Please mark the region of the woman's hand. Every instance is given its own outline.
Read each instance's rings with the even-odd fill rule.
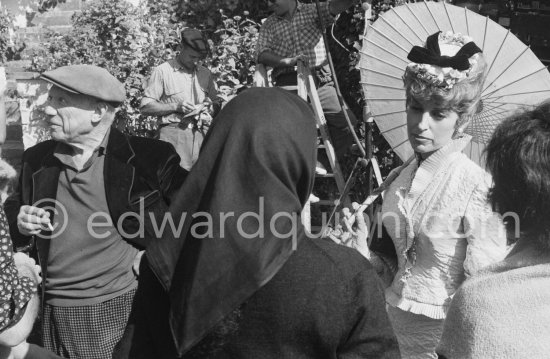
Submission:
[[[368,259],[370,259],[371,255],[368,245],[369,228],[366,222],[364,213],[365,207],[353,201],[352,206],[353,212],[352,214],[348,208],[344,208],[343,212],[345,217],[344,219],[344,223],[351,234],[351,239],[349,242],[349,246],[359,251],[362,255]]]
[[[352,205],[353,212],[351,212],[349,208],[344,208],[342,211],[344,217],[341,225],[339,225],[334,229],[327,236],[337,243],[356,249],[364,256],[368,259],[371,255],[368,246],[368,241],[369,229],[364,216],[364,207],[355,202]]]

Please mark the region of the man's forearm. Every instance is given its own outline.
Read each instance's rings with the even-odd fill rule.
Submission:
[[[348,9],[353,5],[360,2],[358,1],[360,0],[331,0],[329,6],[330,12],[334,15],[340,14],[342,12]],[[367,1],[370,2],[371,0]]]
[[[271,67],[288,67],[296,65],[292,63],[292,58],[280,56],[276,54],[269,50],[264,50],[258,57],[258,62]]]
[[[178,112],[178,103],[161,103],[157,101],[151,101],[141,106],[140,110],[143,115],[152,116],[162,116],[172,114]]]

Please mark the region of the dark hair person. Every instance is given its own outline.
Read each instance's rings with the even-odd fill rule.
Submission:
[[[490,199],[493,205],[507,220],[509,237],[513,241],[519,233],[519,238],[514,247],[504,260],[488,267],[466,282],[456,294],[450,308],[438,352],[448,359],[459,358],[512,358],[516,359],[547,358],[550,350],[550,262],[550,102],[545,102],[534,109],[517,113],[500,124],[495,131],[486,149],[488,170],[492,173],[494,183],[490,193]]]
[[[133,315],[117,358],[316,358],[399,358],[399,352],[384,306],[382,287],[369,263],[357,252],[323,239],[309,239],[300,220],[300,213],[311,192],[316,160],[316,130],[314,116],[308,104],[296,96],[280,89],[255,89],[245,91],[229,103],[215,120],[197,163],[174,198],[170,210],[177,219],[187,213],[181,237],[150,244],[141,267],[141,277]],[[205,224],[208,216],[212,218],[211,225]],[[190,216],[199,213],[194,220]]]

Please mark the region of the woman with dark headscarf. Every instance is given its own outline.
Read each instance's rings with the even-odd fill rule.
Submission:
[[[300,221],[300,213],[311,191],[316,160],[316,130],[313,114],[307,104],[296,96],[279,89],[252,89],[244,92],[228,104],[216,119],[203,147],[200,158],[173,202],[170,213],[183,223],[181,241],[177,233],[165,233],[163,240],[150,244],[144,261],[133,315],[116,358],[360,358],[399,358],[397,344],[385,311],[382,289],[372,268],[364,258],[353,250],[319,239],[309,239]]]

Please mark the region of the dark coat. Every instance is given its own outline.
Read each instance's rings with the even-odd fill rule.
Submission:
[[[161,141],[125,135],[112,126],[106,150],[104,168],[104,180],[107,203],[112,221],[116,225],[121,215],[127,212],[139,212],[141,205],[145,210],[145,214],[154,213],[156,218],[161,218],[167,211],[172,193],[180,187],[188,173],[178,165],[180,160],[172,145]],[[59,177],[62,167],[61,162],[53,155],[57,142],[49,139],[24,151],[18,186],[16,190],[7,200],[4,205],[14,245],[18,250],[30,251],[38,260],[42,269],[42,276],[46,279],[50,240],[44,232],[45,237],[35,240],[34,236],[24,236],[20,234],[17,225],[17,216],[22,205],[33,205],[40,201],[39,207],[51,206],[56,198]],[[138,249],[144,249],[155,237],[150,221],[150,216],[146,214],[144,224],[144,238],[124,238]],[[122,224],[125,233],[136,233],[139,224],[134,216],[127,216]],[[53,221],[53,212],[49,213]]]
[[[222,352],[214,358],[253,358],[271,359],[281,358],[310,359],[400,358],[397,341],[386,313],[383,288],[373,267],[356,250],[337,245],[329,240],[304,238],[301,242],[298,249],[271,281],[263,287],[242,306],[236,332]]]
[[[271,280],[230,315],[230,319],[221,323],[182,359],[258,359],[284,358],[305,359],[346,359],[373,358],[400,359],[398,345],[386,313],[382,286],[372,266],[355,250],[338,245],[327,240],[302,238],[296,251]],[[132,315],[124,337],[115,352],[114,359],[178,359],[168,324],[168,296],[144,260],[141,267],[140,283],[136,296]]]

